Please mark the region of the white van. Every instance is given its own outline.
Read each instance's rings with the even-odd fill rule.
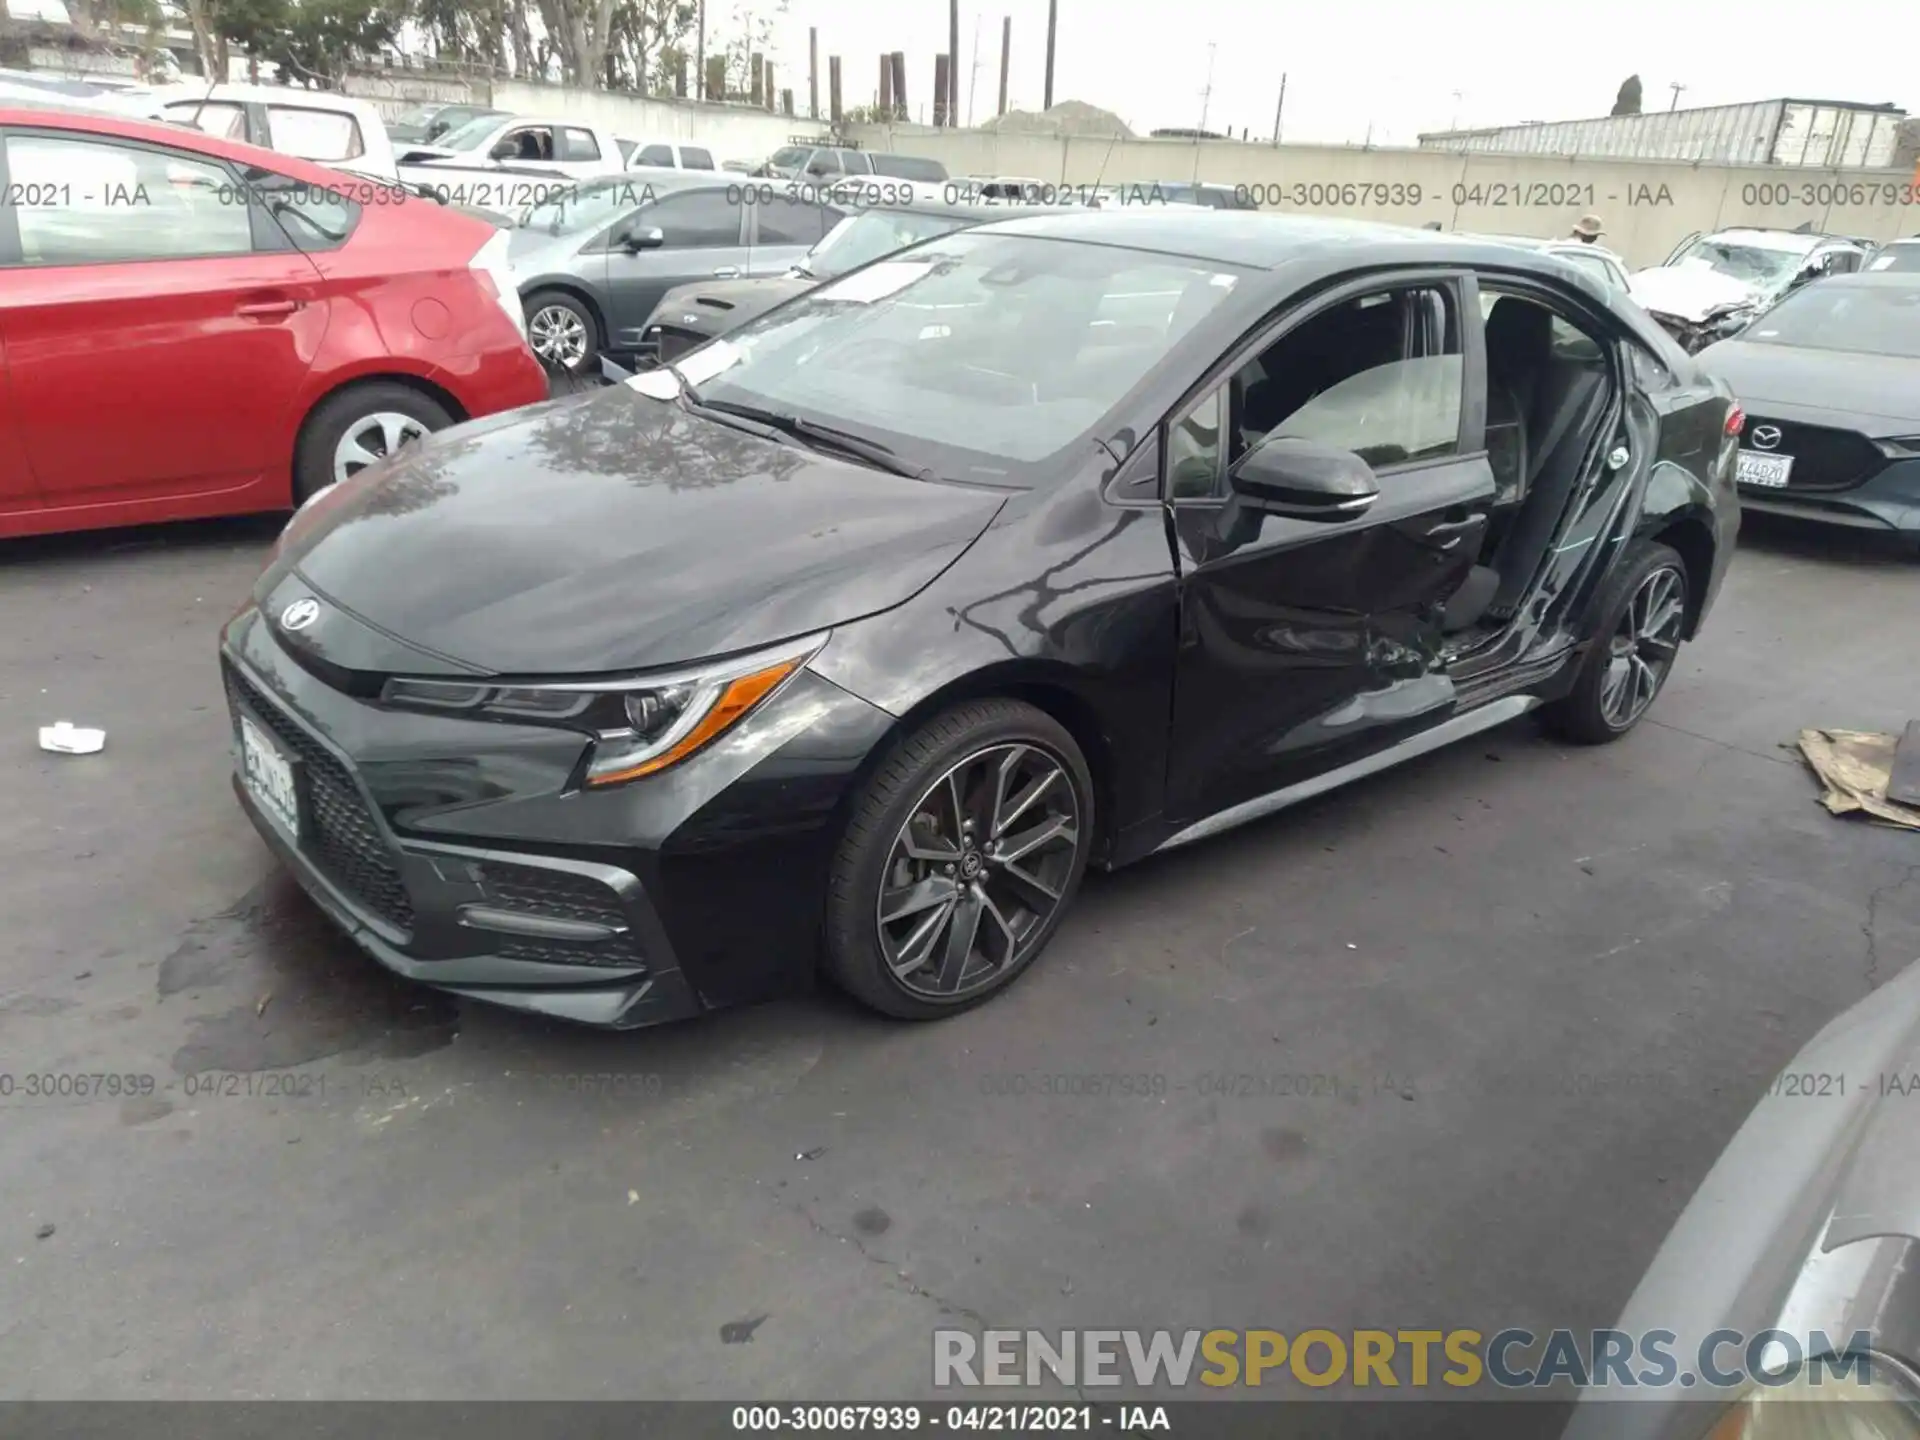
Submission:
[[[183,84],[154,89],[120,91],[111,97],[114,109],[191,126],[208,133],[265,147],[279,152],[389,182],[399,180],[394,150],[379,111],[368,101],[339,94],[291,87],[220,84],[210,86]]]

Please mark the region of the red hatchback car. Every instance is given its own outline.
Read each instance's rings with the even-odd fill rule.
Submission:
[[[0,537],[287,509],[429,430],[547,398],[547,377],[526,343],[521,305],[506,268],[507,233],[385,184],[187,129],[82,111],[0,108]]]

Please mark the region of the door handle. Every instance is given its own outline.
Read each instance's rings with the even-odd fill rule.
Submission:
[[[739,266],[720,266],[713,271],[713,277],[725,279],[738,278],[741,272]]]
[[[1484,523],[1483,517],[1473,516],[1460,521],[1437,524],[1428,528],[1424,537],[1442,551],[1449,551],[1457,547],[1466,536],[1482,527]]]
[[[235,315],[251,319],[276,319],[288,317],[303,307],[303,302],[288,298],[268,299],[242,303],[236,307]]]

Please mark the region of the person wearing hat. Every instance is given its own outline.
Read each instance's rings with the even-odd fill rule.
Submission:
[[[1587,244],[1595,244],[1604,232],[1601,220],[1597,215],[1588,213],[1573,228],[1571,237]]]

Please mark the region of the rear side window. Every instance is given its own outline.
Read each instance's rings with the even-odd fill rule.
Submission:
[[[248,138],[245,111],[239,104],[219,101],[202,102],[189,101],[170,104],[163,111],[169,122],[190,126],[210,135],[245,142]]]
[[[347,241],[359,221],[362,207],[337,190],[312,185],[264,169],[250,168],[244,172],[248,191],[301,251],[309,252],[336,249]],[[352,189],[350,181],[343,189]]]
[[[22,260],[29,265],[52,266],[219,257],[253,252],[252,217],[242,188],[224,166],[179,152],[92,139],[82,140],[16,133],[5,137],[10,202],[18,228]]]
[[[304,107],[270,105],[267,112],[272,148],[286,154],[322,163],[338,162],[362,156],[365,152],[363,137],[355,117],[341,112]]]
[[[948,178],[948,171],[940,162],[920,157],[877,152],[870,157],[874,173],[891,178],[932,183],[945,182]]]
[[[716,166],[710,151],[700,147],[685,146],[681,148],[681,162],[685,169],[715,170]]]
[[[566,127],[561,132],[561,161],[593,161],[601,158],[601,152],[597,139],[590,130],[574,127]]]
[[[671,146],[663,144],[653,144],[642,147],[639,152],[638,163],[645,166],[667,167],[671,168],[675,166],[674,154]]]

